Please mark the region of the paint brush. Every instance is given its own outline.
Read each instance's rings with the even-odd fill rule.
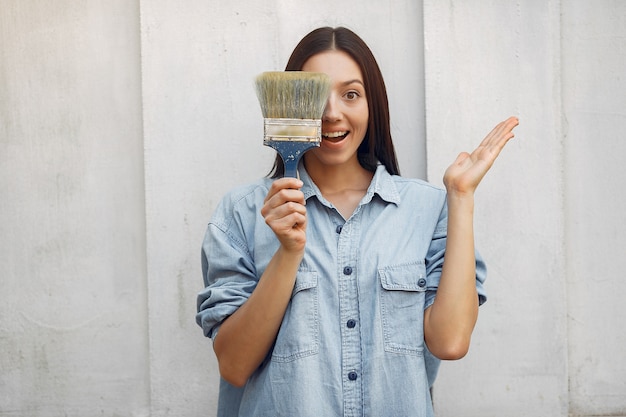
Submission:
[[[256,79],[256,91],[264,119],[264,139],[263,144],[276,150],[283,160],[285,177],[297,177],[297,170],[298,162],[306,151],[314,147],[320,146],[321,140],[321,119],[330,93],[331,81],[328,75],[320,73],[297,71],[262,72]]]

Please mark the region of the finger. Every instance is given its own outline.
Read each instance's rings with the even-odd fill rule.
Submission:
[[[272,217],[266,219],[266,223],[277,233],[289,232],[293,228],[302,225],[306,224],[306,213],[293,212],[286,215],[274,218]]]
[[[295,202],[289,201],[277,207],[273,210],[273,215],[278,218],[282,218],[294,214],[306,215],[306,208],[302,204]]]
[[[491,155],[495,153],[495,156],[497,156],[509,140],[515,136],[512,131],[519,123],[519,118],[512,116],[498,124],[483,140],[472,154],[472,160],[476,160],[480,158],[479,155],[486,150]]]
[[[499,137],[487,146],[479,147],[472,155],[472,160],[475,161],[481,161],[479,160],[487,161],[491,164],[499,155],[508,141],[515,136],[511,133]]]
[[[298,205],[304,207],[305,201],[304,194],[300,190],[286,189],[282,189],[275,194],[268,198],[267,198],[262,208],[261,213],[265,216],[267,212],[271,211],[288,203],[293,203]]]
[[[511,117],[506,120],[500,123],[499,128],[494,135],[497,141],[501,141],[503,139],[507,140],[513,137],[513,130],[519,123],[519,119],[516,117]]]
[[[299,190],[303,185],[302,181],[296,178],[284,177],[286,178],[281,178],[274,181],[271,185],[267,195],[264,202],[266,202],[270,199],[276,194],[285,189]]]
[[[276,207],[282,204],[286,201],[296,201],[303,204],[305,203],[303,194],[300,190],[303,184],[299,179],[293,178],[283,178],[276,180],[272,183],[264,200],[264,205],[271,207]]]
[[[293,236],[293,229],[304,230],[306,227],[306,215],[299,213],[292,213],[286,216],[271,220],[266,219],[267,224],[274,232],[279,238]]]
[[[270,224],[271,223],[289,216],[295,213],[302,215],[306,215],[306,209],[304,205],[300,202],[292,201],[286,201],[278,205],[272,206],[273,200],[272,199],[262,207],[261,213],[265,219],[266,223]],[[296,193],[300,191],[290,190]],[[280,192],[284,194],[284,190]]]
[[[512,133],[512,129],[518,125],[519,121],[517,117],[512,116],[505,120],[499,123],[485,138],[481,144],[487,146],[493,143],[494,141],[497,142],[503,137],[507,137],[508,135]]]

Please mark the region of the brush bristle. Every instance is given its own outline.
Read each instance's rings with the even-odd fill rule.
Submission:
[[[327,74],[301,71],[290,71],[280,72],[264,72],[256,78],[256,90],[264,118],[311,119],[321,119],[330,93],[331,81]]]

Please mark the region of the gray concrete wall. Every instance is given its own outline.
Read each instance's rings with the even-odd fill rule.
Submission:
[[[436,391],[436,402],[441,415],[450,416],[564,416],[568,414],[567,323],[564,229],[564,193],[560,47],[559,2],[518,3],[500,2],[489,7],[477,7],[475,2],[456,2],[453,7],[432,0],[425,4],[426,15],[426,68],[428,163],[429,177],[436,181],[449,162],[450,156],[467,149],[486,135],[494,124],[510,115],[516,115],[521,119],[515,138],[506,148],[478,190],[476,208],[477,246],[488,262],[489,300],[481,310],[470,354],[463,362],[445,364]]]
[[[476,214],[477,243],[490,265],[488,284],[491,300],[482,308],[470,355],[464,361],[444,365],[436,390],[436,403],[440,416],[566,416],[626,415],[626,313],[619,295],[626,291],[624,276],[626,225],[622,218],[626,202],[621,182],[626,178],[619,160],[626,151],[624,141],[617,139],[626,125],[626,41],[626,3],[614,1],[497,2],[485,7],[474,1],[447,3],[424,1],[428,175],[434,182],[449,162],[449,156],[469,147],[486,132],[494,117],[502,119],[513,113],[521,119],[514,142],[510,143],[479,190]]]
[[[623,169],[626,141],[622,140],[626,125],[626,2],[606,1],[601,3],[569,2],[564,4],[562,18],[562,108],[563,154],[565,249],[568,310],[568,366],[571,411],[581,415],[597,415],[626,414],[626,309],[621,294],[626,293],[626,222],[624,218],[626,199],[623,182],[626,177]]]
[[[126,1],[97,2],[0,0],[0,294],[0,416],[32,416],[149,415],[150,393],[146,266],[146,241],[141,97],[139,3]]]
[[[201,286],[199,248],[206,223],[220,196],[235,185],[264,175],[271,165],[272,151],[261,146],[261,118],[251,80],[261,71],[281,69],[296,41],[315,26],[346,24],[364,37],[378,58],[389,88],[393,128],[403,174],[440,183],[442,173],[458,152],[474,147],[496,122],[512,114],[521,118],[516,138],[506,149],[479,190],[476,218],[477,242],[489,265],[489,301],[482,309],[470,353],[463,361],[444,363],[435,391],[437,416],[509,416],[626,415],[625,318],[622,305],[625,227],[621,218],[625,203],[619,159],[626,149],[620,135],[625,129],[626,3],[615,1],[507,2],[361,1],[298,3],[286,0],[221,1],[72,1],[0,0],[0,292],[0,416],[212,416],[216,405],[217,373],[211,346],[194,322],[195,295]]]

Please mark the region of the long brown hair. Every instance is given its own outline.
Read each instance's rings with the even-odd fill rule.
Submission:
[[[369,109],[368,128],[364,139],[357,152],[360,164],[366,169],[373,172],[379,163],[383,164],[391,175],[399,175],[399,168],[391,136],[388,100],[385,85],[381,71],[371,51],[365,42],[357,35],[349,29],[341,27],[335,28],[323,27],[312,31],[301,40],[292,53],[285,68],[286,71],[300,71],[307,60],[314,55],[329,50],[338,50],[349,54],[359,66],[364,78],[364,85]],[[281,157],[277,154],[270,176],[274,178],[282,177],[284,173],[284,166]]]

